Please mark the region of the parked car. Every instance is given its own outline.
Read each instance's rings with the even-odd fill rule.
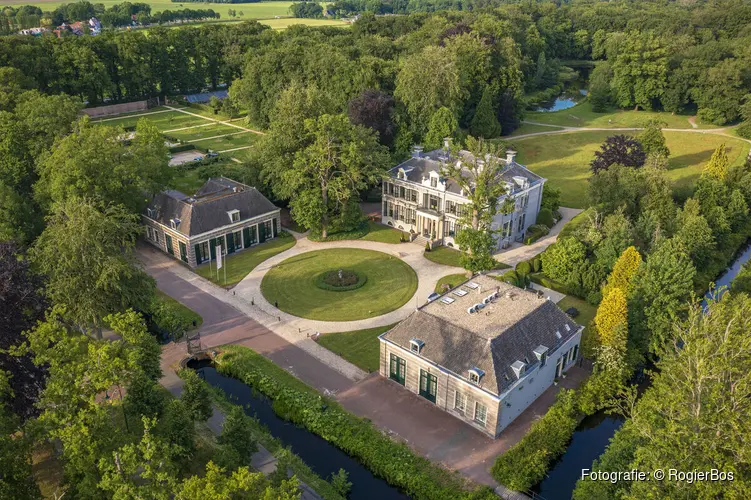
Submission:
[[[432,293],[428,296],[427,301],[429,303],[435,300],[440,297],[440,294],[433,292],[435,293]]]

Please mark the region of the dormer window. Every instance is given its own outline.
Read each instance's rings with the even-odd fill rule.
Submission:
[[[154,209],[150,208],[147,208],[147,215],[148,217],[153,219],[155,215],[155,213]]]
[[[424,346],[424,342],[418,339],[414,338],[410,340],[410,351],[416,354],[420,354],[423,347]]]
[[[565,328],[567,332],[570,332],[571,329],[568,323],[567,325],[566,323]]]
[[[562,336],[560,332],[561,331],[556,331],[556,333],[555,334],[557,339],[561,339],[562,337]]]
[[[526,371],[526,367],[527,365],[523,362],[519,360],[516,360],[511,366],[512,369],[518,380]]]
[[[239,222],[240,218],[240,214],[239,210],[233,210],[227,212],[230,219],[231,223]]]
[[[400,169],[397,174],[397,178],[400,179],[404,180],[406,177],[405,173],[403,169]]]
[[[172,218],[171,220],[170,218],[170,224],[172,229],[177,229],[177,225],[178,227],[181,221],[177,218]]]
[[[482,378],[485,372],[476,367],[474,367],[468,371],[468,377],[470,382],[474,384],[479,385]]]
[[[541,366],[544,366],[546,362],[548,349],[546,346],[541,345],[537,347],[536,347],[533,352],[537,358],[540,362]]]

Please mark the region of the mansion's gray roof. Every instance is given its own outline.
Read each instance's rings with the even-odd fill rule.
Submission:
[[[228,212],[239,209],[240,221],[246,220],[278,210],[264,195],[254,188],[224,177],[210,178],[193,196],[188,196],[178,191],[166,190],[156,195],[150,203],[144,215],[164,225],[170,227],[172,219],[180,219],[175,230],[187,236],[195,236],[230,224]]]
[[[442,177],[442,172],[447,161],[472,160],[472,155],[467,151],[462,150],[452,156],[449,160],[444,150],[440,149],[414,156],[393,168],[388,172],[391,177],[396,178],[400,169],[405,170],[406,180],[420,184],[432,171]],[[522,165],[506,159],[498,159],[501,163],[505,164],[502,174],[503,179],[509,183],[514,183],[514,177],[521,177],[527,179],[528,183],[532,185],[544,179],[540,176],[535,174]],[[460,195],[461,187],[450,179],[446,179],[446,191]],[[466,169],[462,171],[463,176],[470,177],[471,173]]]
[[[466,379],[471,368],[478,368],[484,372],[480,386],[492,393],[500,395],[518,379],[511,365],[520,360],[530,367],[539,362],[534,350],[543,345],[551,353],[573,336],[581,328],[552,302],[532,292],[520,289],[486,276],[476,276],[415,311],[406,319],[384,334],[383,338],[410,351],[410,340],[418,339],[424,343],[419,355]],[[499,295],[477,312],[469,313],[467,309],[495,293]]]

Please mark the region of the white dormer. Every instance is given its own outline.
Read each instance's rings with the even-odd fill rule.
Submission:
[[[526,365],[523,361],[517,360],[511,366],[511,367],[515,374],[518,380],[525,373],[526,369]]]
[[[533,351],[535,355],[540,362],[541,366],[544,366],[546,362],[547,357],[548,349],[545,345],[540,345],[533,350]]]
[[[227,212],[228,215],[230,219],[230,223],[240,222],[240,211],[238,210],[232,210]]]
[[[529,183],[527,178],[522,176],[514,176],[512,179],[520,189],[525,189],[528,187]]]
[[[468,378],[470,382],[474,384],[479,385],[481,380],[484,375],[484,371],[476,367],[474,367],[468,370]]]
[[[414,338],[410,340],[410,351],[416,354],[420,354],[422,349],[425,343],[421,340],[416,338]]]
[[[177,228],[181,222],[179,218],[174,218],[170,219],[170,224],[172,229],[177,229]]]
[[[155,216],[155,210],[151,208],[147,208],[147,215],[148,217],[153,219]]]

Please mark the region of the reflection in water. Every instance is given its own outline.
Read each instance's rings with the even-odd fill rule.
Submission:
[[[540,105],[535,111],[550,112],[562,110],[570,108],[576,105],[580,101],[583,96],[586,96],[587,92],[585,89],[578,89],[577,91],[571,92],[567,92],[556,98],[555,100],[543,102]]]
[[[381,479],[377,478],[364,466],[322,438],[277,416],[267,398],[253,391],[251,387],[240,381],[220,374],[212,365],[210,360],[190,360],[186,366],[194,370],[211,385],[222,389],[231,401],[242,406],[247,414],[253,416],[266,426],[270,433],[301,458],[309,467],[321,477],[327,478],[343,467],[349,474],[349,480],[352,484],[350,499],[407,499],[408,497]]]

